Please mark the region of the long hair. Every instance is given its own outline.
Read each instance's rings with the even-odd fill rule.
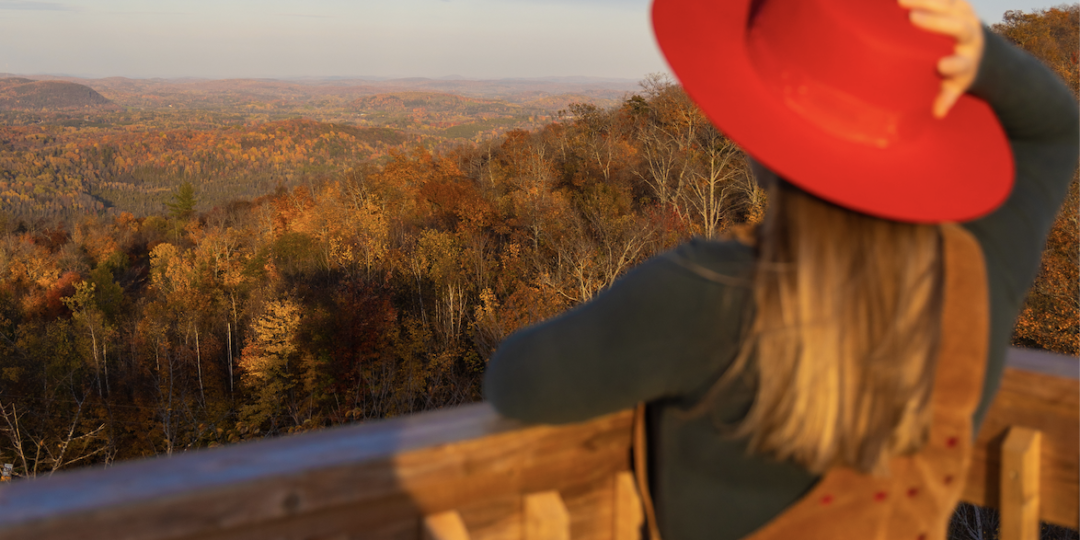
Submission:
[[[931,394],[940,332],[943,275],[940,237],[937,226],[901,223],[853,212],[822,201],[781,180],[769,187],[769,208],[757,234],[758,260],[752,282],[753,310],[740,353],[717,385],[724,388],[754,366],[757,385],[755,399],[746,416],[729,433],[735,437],[749,437],[748,451],[793,461],[818,474],[835,465],[846,465],[865,473],[886,474],[888,458],[920,450],[928,438]]]

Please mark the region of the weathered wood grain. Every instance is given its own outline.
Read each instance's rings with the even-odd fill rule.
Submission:
[[[452,510],[471,501],[590,484],[627,468],[631,416],[624,412],[573,426],[526,426],[501,418],[486,405],[480,404],[382,422],[180,456],[126,464],[107,470],[81,471],[46,480],[16,484],[0,491],[0,539],[67,539],[77,530],[81,539],[169,539],[190,537],[255,538],[314,538],[319,531],[334,532],[307,518],[318,513],[345,532],[388,529],[378,536],[395,539],[412,522],[412,539],[418,535],[420,516]]]

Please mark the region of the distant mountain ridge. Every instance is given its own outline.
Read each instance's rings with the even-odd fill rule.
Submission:
[[[85,85],[108,95],[120,106],[137,107],[200,95],[207,96],[228,94],[231,100],[311,99],[316,97],[337,96],[352,100],[375,94],[410,92],[438,93],[523,104],[536,100],[565,96],[586,100],[600,106],[607,106],[640,89],[639,81],[627,79],[580,77],[513,78],[496,79],[432,78],[328,77],[303,77],[279,79],[259,79],[255,78],[223,79],[188,78],[166,79],[157,78],[141,79],[118,77],[95,79],[49,75],[34,76],[40,80],[63,81]],[[0,73],[0,78],[11,75]]]
[[[378,94],[363,97],[352,102],[351,105],[362,111],[383,111],[387,112],[402,111],[421,107],[430,112],[468,111],[473,112],[482,111],[492,113],[512,114],[521,112],[521,106],[498,100],[489,100],[444,93],[412,91],[404,91]]]
[[[55,80],[35,80],[17,77],[0,79],[0,110],[81,109],[95,109],[112,106],[112,102],[90,87],[72,82]]]

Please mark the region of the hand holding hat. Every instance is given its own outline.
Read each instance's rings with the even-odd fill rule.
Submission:
[[[943,78],[941,90],[933,105],[933,113],[936,118],[943,118],[949,110],[974,82],[984,49],[984,38],[980,20],[969,3],[964,0],[899,0],[900,6],[911,10],[910,19],[914,25],[925,30],[955,38],[957,42],[953,55],[942,58],[937,65],[938,72]]]

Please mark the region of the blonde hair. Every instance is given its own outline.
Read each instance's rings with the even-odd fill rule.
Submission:
[[[755,311],[749,322],[743,347],[716,387],[724,387],[745,373],[755,358],[756,397],[747,415],[729,433],[735,437],[749,437],[748,451],[795,462],[818,474],[835,465],[849,466],[865,473],[886,474],[889,457],[918,451],[927,441],[930,416],[928,404],[932,389],[941,322],[942,264],[940,238],[937,226],[902,223],[863,215],[829,204],[781,181],[770,186],[768,211],[758,231],[758,260],[752,284]]]

